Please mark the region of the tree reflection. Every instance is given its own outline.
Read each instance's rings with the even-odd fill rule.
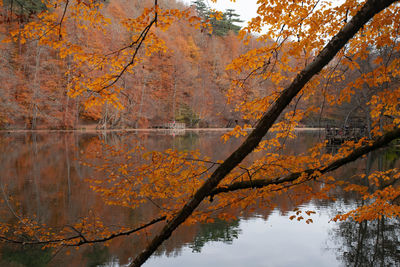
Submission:
[[[100,245],[96,245],[92,247],[84,255],[87,260],[87,262],[86,266],[89,267],[93,267],[100,266],[108,261],[111,257],[108,248]]]
[[[102,199],[91,190],[85,178],[98,175],[101,179],[103,174],[96,173],[91,169],[78,163],[85,157],[91,157],[102,162],[97,156],[104,152],[106,146],[114,146],[118,148],[138,143],[152,150],[162,150],[172,147],[179,150],[192,149],[211,156],[211,160],[224,157],[224,153],[236,146],[240,140],[234,139],[227,142],[227,150],[215,149],[219,140],[219,133],[189,133],[177,136],[155,133],[111,133],[103,135],[71,132],[72,133],[35,134],[15,134],[11,136],[0,135],[0,165],[2,169],[0,176],[0,184],[4,186],[3,199],[7,199],[13,209],[20,212],[23,216],[37,218],[38,222],[43,223],[55,229],[70,225],[90,214],[100,217],[106,226],[116,228],[122,226],[135,227],[148,219],[157,217],[159,208],[149,203],[135,210],[105,205]],[[70,249],[62,249],[58,254],[56,249],[50,250],[42,250],[38,247],[24,247],[20,250],[10,249],[6,243],[0,246],[1,259],[0,266],[44,266],[48,260],[51,266],[59,266],[66,262],[72,266],[112,266],[122,263],[129,263],[133,251],[141,251],[148,241],[149,235],[145,233],[125,239],[115,239],[109,247],[98,246],[84,247],[77,251]],[[186,225],[178,229],[177,233],[160,248],[157,255],[175,256],[180,255],[184,248],[188,248],[195,252],[201,252],[208,242],[222,242],[230,244],[241,234],[238,220],[229,221],[217,220],[213,223]],[[248,218],[261,217],[266,221],[276,204],[283,215],[293,210],[296,206],[310,201],[300,189],[298,191],[278,196],[251,204],[244,209],[240,207],[227,206],[222,211],[236,218]],[[399,151],[394,148],[370,154],[369,156],[336,172],[339,177],[368,186],[368,180],[355,181],[352,174],[396,167],[399,163]],[[300,143],[288,143],[288,153],[299,154],[312,144],[317,136],[303,134]],[[17,224],[18,220],[4,202],[1,206],[0,214],[4,223]],[[347,204],[354,204],[354,192],[337,192],[337,196]],[[349,225],[346,233],[340,234],[346,229],[338,230],[337,236],[347,236],[355,232],[356,226]],[[375,260],[357,261],[356,266],[363,266],[379,259],[381,252],[376,252]],[[314,182],[308,187],[316,192],[320,189],[320,183]],[[393,260],[385,261],[384,265],[400,260],[395,257],[396,250],[392,250]],[[380,227],[384,227],[387,232],[389,226],[395,223],[390,221],[381,223]],[[319,206],[324,207],[329,205],[325,199],[320,202],[313,200]],[[358,227],[361,229],[378,227],[372,223]],[[348,253],[347,257],[353,257],[349,249],[345,249],[340,254]],[[383,245],[385,251],[388,238],[387,233]],[[363,248],[360,253],[369,254]],[[352,246],[357,238],[348,243]],[[384,251],[383,258],[389,253]],[[352,260],[343,260],[347,263]]]
[[[233,240],[238,238],[239,234],[241,233],[241,229],[239,227],[239,220],[229,221],[231,222],[220,220],[216,220],[215,222],[206,224],[200,224],[198,232],[194,239],[192,244],[189,245],[193,252],[200,253],[202,249],[207,242],[214,241],[221,242],[229,244],[232,244]]]
[[[52,258],[52,253],[51,249],[46,249],[44,250],[39,247],[35,246],[4,246],[1,251],[1,257],[0,266],[20,266],[41,267],[48,266],[48,264]]]
[[[346,221],[338,224],[338,227],[333,229],[331,233],[333,239],[337,246],[337,258],[344,262],[344,266],[397,266],[400,261],[400,220],[397,218],[391,218],[391,219],[382,217],[381,219],[373,221],[364,221],[360,223],[353,221]]]
[[[400,218],[388,218],[383,216],[377,220],[357,222],[351,219],[339,223],[330,231],[331,240],[333,241],[338,260],[342,261],[344,266],[398,266],[400,259]],[[362,165],[360,160],[358,166],[363,165],[365,166],[364,174],[368,177],[374,170],[383,171],[399,166],[400,150],[395,146],[390,146],[383,150],[370,153]],[[373,192],[376,190],[382,189],[386,186],[390,185],[397,186],[393,181],[382,182],[379,187],[370,183],[369,179],[356,179],[352,178],[353,183],[368,187],[368,191]],[[341,198],[344,202],[351,206],[357,205],[354,202],[354,195],[349,192],[340,192]],[[350,177],[354,172],[347,168],[345,177]],[[365,204],[363,200],[360,204]]]
[[[357,222],[353,220],[349,220],[338,223],[336,228],[334,228],[330,234],[337,250],[337,258],[343,262],[345,266],[398,266],[400,259],[400,218],[388,218],[383,216],[377,220]],[[391,146],[383,150],[369,154],[365,163],[365,174],[368,175],[375,169],[381,171],[393,168],[399,165],[400,151],[397,146]],[[369,187],[370,191],[383,188],[389,184],[394,184],[392,180],[384,183],[377,187],[369,183],[367,179],[362,179],[359,183]],[[376,166],[373,165],[376,161]]]

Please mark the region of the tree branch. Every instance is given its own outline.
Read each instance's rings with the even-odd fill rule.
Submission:
[[[305,170],[301,172],[293,173],[284,177],[280,177],[275,179],[259,179],[247,181],[236,182],[225,187],[218,187],[211,191],[208,196],[212,198],[217,194],[231,192],[239,190],[255,188],[260,188],[265,187],[269,185],[276,185],[289,182],[292,182],[299,178],[304,174],[311,175],[315,172],[323,174],[333,171],[373,151],[385,146],[395,139],[400,138],[400,128],[398,128],[392,131],[391,131],[375,140],[372,144],[365,145],[355,150],[349,155],[333,162],[328,165],[323,167]]]
[[[69,2],[69,0],[67,0],[64,8],[62,16],[59,23],[59,37],[61,40],[62,36],[62,32],[61,34],[62,28],[62,24],[66,14],[68,8]]]
[[[74,246],[76,247],[85,244],[102,243],[121,236],[127,236],[131,234],[139,231],[155,224],[162,221],[166,220],[166,216],[162,216],[151,221],[136,228],[126,231],[112,234],[107,237],[99,239],[93,239],[91,240],[84,237],[80,231],[70,225],[69,227],[79,234],[78,235],[66,238],[56,239],[52,240],[36,241],[24,241],[12,239],[2,236],[0,236],[0,241],[4,241],[10,243],[20,244],[27,245],[42,245],[58,243],[62,243],[67,241],[71,241],[75,239],[80,239],[80,241],[76,243],[70,244],[62,244],[65,246]]]
[[[217,187],[221,180],[245,158],[249,154],[253,151],[272,126],[278,117],[311,78],[324,68],[353,36],[376,14],[383,10],[396,1],[394,0],[369,0],[365,4],[357,13],[329,42],[316,58],[299,73],[290,85],[283,91],[281,95],[271,107],[263,116],[257,124],[254,130],[250,133],[248,137],[237,150],[232,153],[214,172],[204,183],[198,190],[193,197],[175,216],[171,221],[165,225],[158,235],[156,235],[146,248],[138,255],[130,266],[141,266],[155,251],[165,240],[169,238],[175,229],[186,220],[203,200],[213,189]]]
[[[134,51],[130,61],[126,64],[120,72],[120,73],[114,76],[112,81],[105,85],[98,91],[94,93],[99,93],[104,90],[116,84],[122,76],[128,69],[129,67],[135,63],[135,60],[138,53],[152,26],[155,25],[157,26],[158,14],[158,0],[155,0],[154,5],[154,17],[152,21],[145,27],[141,33],[138,38],[129,45],[123,48],[122,48],[116,52],[111,53],[111,54],[116,53],[118,53],[126,49],[134,47],[136,45],[135,51]]]

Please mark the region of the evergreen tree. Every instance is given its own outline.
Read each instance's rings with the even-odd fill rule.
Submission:
[[[234,9],[227,9],[224,14],[224,18],[225,16],[228,22],[229,30],[231,30],[235,32],[236,33],[238,33],[241,28],[240,26],[233,24],[236,23],[241,23],[244,21],[240,19],[240,15],[236,14]]]
[[[231,30],[237,34],[241,28],[241,27],[234,23],[239,23],[243,22],[238,14],[236,14],[234,9],[227,9],[223,14],[222,19],[218,20],[214,17],[210,16],[215,13],[209,9],[204,0],[198,0],[191,2],[195,7],[199,17],[200,17],[205,21],[209,21],[213,28],[213,34],[220,36],[226,36]]]
[[[199,16],[204,19],[208,19],[209,13],[210,12],[209,9],[205,3],[204,0],[197,0],[192,2],[192,5],[194,5]]]
[[[10,8],[10,13],[13,13],[20,16],[27,16],[35,14],[40,12],[46,9],[46,7],[42,0],[3,0],[4,6],[8,6],[9,10]]]
[[[239,19],[239,15],[235,13],[233,9],[227,9],[223,14],[222,19],[218,20],[213,17],[209,20],[213,28],[213,34],[220,36],[224,36],[226,35],[231,31],[235,32],[237,34],[241,28],[240,26],[233,24],[236,22],[243,22],[243,21]]]

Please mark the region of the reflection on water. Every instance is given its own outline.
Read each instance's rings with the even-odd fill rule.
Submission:
[[[228,244],[232,244],[234,239],[238,238],[241,231],[239,227],[239,220],[236,220],[229,222],[221,220],[214,221],[216,222],[205,224],[201,224],[192,243],[189,244],[189,246],[192,250],[194,252],[200,253],[202,248],[204,247],[207,242],[213,241],[222,242]]]
[[[9,266],[12,264],[15,266],[47,266],[47,263],[51,260],[52,256],[51,250],[49,249],[44,250],[39,247],[31,246],[21,247],[17,248],[13,248],[9,246],[3,246],[1,250],[2,261],[2,266]]]
[[[335,224],[329,221],[333,214],[338,212],[342,204],[345,209],[355,205],[354,195],[343,193],[337,202],[315,201],[303,204],[309,209],[319,211],[313,218],[314,224],[308,225],[303,222],[290,221],[288,212],[294,208],[290,200],[284,196],[278,199],[279,209],[271,210],[260,209],[249,212],[236,211],[235,215],[240,219],[231,221],[216,221],[210,224],[198,224],[180,227],[174,234],[146,264],[145,266],[284,266],[390,266],[400,262],[399,221],[382,218],[377,222],[360,223],[348,222]],[[225,145],[221,144],[218,132],[187,132],[183,135],[172,135],[167,132],[141,132],[97,134],[71,132],[67,133],[0,133],[0,198],[10,200],[9,206],[4,200],[0,211],[1,221],[13,224],[17,219],[11,209],[18,209],[26,216],[37,216],[38,220],[56,228],[70,224],[90,213],[100,216],[107,226],[134,226],[147,218],[154,218],[158,211],[153,207],[143,207],[135,210],[106,206],[100,198],[91,191],[84,179],[98,174],[79,163],[86,157],[94,156],[105,149],[105,144],[121,147],[129,147],[138,143],[151,150],[164,150],[168,148],[197,150],[213,159],[222,159],[240,144],[240,140],[231,140]],[[86,246],[76,251],[63,249],[59,251],[43,250],[39,247],[2,245],[1,254],[0,266],[122,266],[129,263],[132,257],[146,245],[150,238],[147,234],[116,239],[107,247],[100,245]],[[370,154],[369,157],[336,172],[345,179],[357,171],[368,173],[375,169],[381,170],[398,165],[400,153],[397,149],[389,149],[384,152]],[[287,153],[301,153],[313,144],[318,134],[301,134],[298,142],[290,144]]]
[[[400,262],[400,219],[394,219],[382,218],[374,221],[364,221],[360,223],[348,222],[343,222],[337,225],[337,227],[333,228],[331,233],[333,241],[337,246],[338,258],[347,266],[398,266]]]

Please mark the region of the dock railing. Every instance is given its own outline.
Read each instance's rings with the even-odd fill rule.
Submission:
[[[170,123],[166,123],[162,126],[165,126],[162,128],[169,129],[184,129],[186,128],[185,123],[181,123],[174,122]]]

